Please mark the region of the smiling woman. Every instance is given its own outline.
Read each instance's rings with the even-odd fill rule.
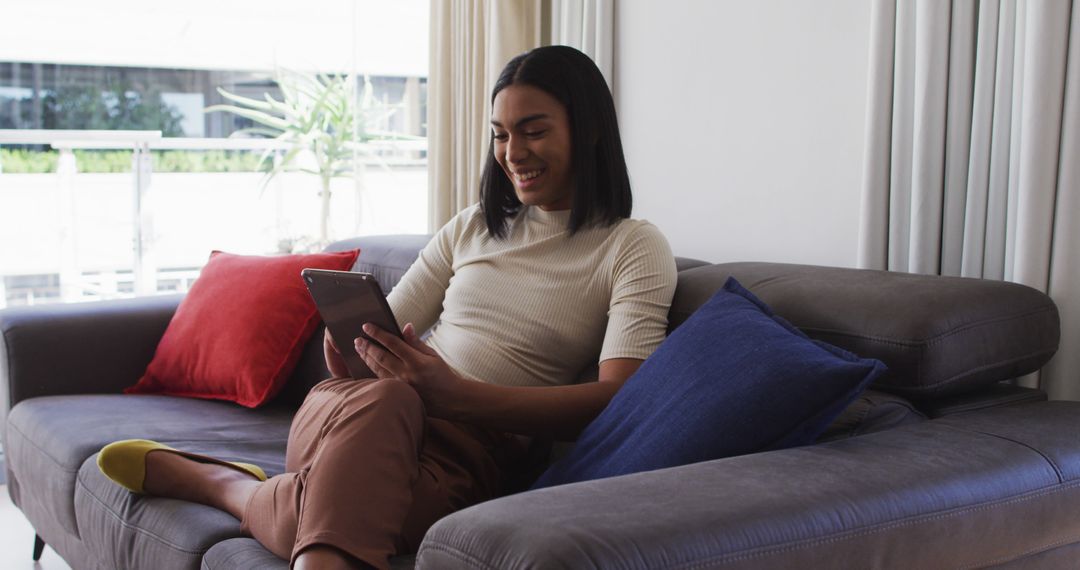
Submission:
[[[402,331],[401,339],[369,324],[363,328],[373,340],[324,338],[324,355],[332,378],[313,387],[293,421],[286,457],[286,472],[264,481],[214,461],[166,450],[118,453],[125,443],[105,448],[110,460],[98,463],[111,479],[125,485],[124,471],[146,474],[141,488],[153,494],[209,504],[241,518],[243,531],[297,568],[388,567],[390,556],[416,551],[428,527],[447,513],[515,489],[506,482],[519,479],[526,447],[533,437],[572,439],[603,409],[626,380],[664,339],[676,277],[674,258],[663,235],[648,222],[630,219],[631,195],[611,95],[599,70],[587,56],[567,46],[537,48],[510,61],[493,90],[493,137],[478,204],[465,209],[436,233],[386,299]],[[341,353],[353,349],[372,372],[373,378],[351,379]],[[599,368],[598,381],[577,383],[583,371]]]

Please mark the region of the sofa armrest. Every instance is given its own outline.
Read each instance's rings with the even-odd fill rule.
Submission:
[[[842,441],[733,458],[528,492],[480,504],[442,519],[427,534],[418,554],[418,567],[447,569],[582,568],[662,569],[715,568],[966,568],[990,566],[1080,541],[1080,526],[1075,523],[1080,503],[1080,402],[1040,402],[952,416]]]
[[[4,419],[8,410],[20,401],[39,396],[84,393],[115,393],[137,381],[152,358],[157,345],[183,295],[171,295],[109,301],[10,308],[0,312],[0,420]]]

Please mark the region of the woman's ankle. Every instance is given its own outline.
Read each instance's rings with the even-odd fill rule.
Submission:
[[[225,466],[209,463],[202,463],[178,454],[162,451],[152,451],[146,455],[146,479],[143,486],[149,495],[173,498],[208,505],[230,513],[237,518],[241,518],[248,499],[260,483],[251,476]]]

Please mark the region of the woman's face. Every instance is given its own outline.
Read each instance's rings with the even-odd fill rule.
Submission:
[[[494,157],[513,184],[517,197],[523,204],[537,206],[546,211],[571,209],[574,189],[571,168],[571,137],[569,119],[566,109],[559,101],[541,89],[526,85],[511,85],[498,92],[493,103],[492,118]]]

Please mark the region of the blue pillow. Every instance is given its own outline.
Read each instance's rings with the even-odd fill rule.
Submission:
[[[836,416],[886,369],[880,361],[862,358],[831,345],[811,339],[772,311],[731,277],[722,289],[675,330],[624,385],[600,415],[588,425],[570,452],[550,467],[534,484],[533,489],[812,443]]]

